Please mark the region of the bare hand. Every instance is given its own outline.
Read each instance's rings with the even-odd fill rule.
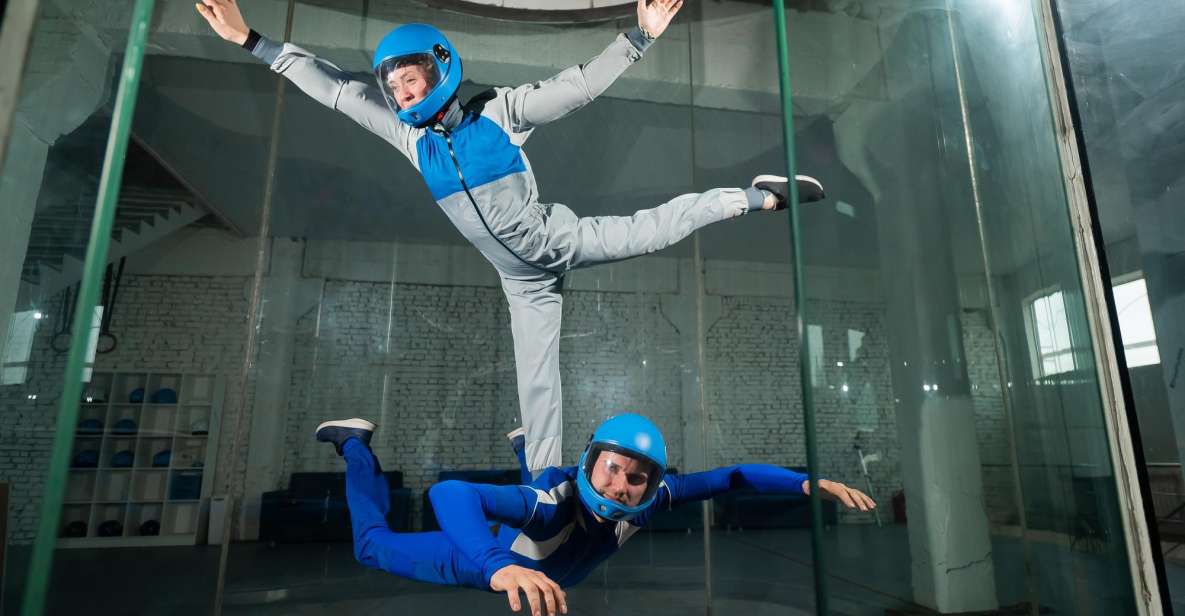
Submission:
[[[638,0],[637,9],[639,26],[651,36],[657,38],[665,31],[675,15],[683,5],[683,0]]]
[[[194,5],[199,14],[205,18],[211,27],[219,36],[225,40],[241,45],[246,41],[250,30],[243,19],[236,0],[202,0]]]
[[[818,484],[821,490],[820,496],[832,500],[838,501],[850,509],[857,509],[861,511],[870,511],[876,507],[876,503],[864,493],[841,483],[828,480],[819,480]],[[802,486],[804,494],[809,494],[809,480],[803,482]]]
[[[547,616],[556,616],[558,605],[559,613],[567,614],[566,595],[559,585],[540,572],[516,565],[508,565],[495,572],[491,579],[490,586],[493,591],[506,592],[511,610],[517,612],[521,609],[520,590],[526,595],[531,608],[531,616],[542,616],[545,608]]]

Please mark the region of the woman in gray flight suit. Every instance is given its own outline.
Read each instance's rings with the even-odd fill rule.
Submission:
[[[664,204],[626,216],[579,217],[564,205],[540,203],[530,163],[521,148],[535,127],[568,115],[605,91],[665,30],[682,5],[682,0],[638,0],[638,27],[617,37],[601,54],[550,79],[513,88],[495,87],[462,104],[455,97],[462,75],[460,55],[443,34],[429,25],[409,24],[395,29],[380,41],[373,63],[378,84],[362,81],[293,44],[274,42],[247,27],[234,0],[204,0],[195,6],[220,37],[243,46],[320,103],[342,113],[395,147],[419,170],[437,202],[456,227],[497,269],[509,304],[521,415],[526,434],[526,461],[532,471],[561,465],[561,396],[559,350],[563,275],[569,270],[648,254],[672,245],[703,226],[760,209],[783,209],[790,197],[786,177],[758,176],[747,189],[723,188],[679,196]],[[801,203],[824,198],[820,183],[801,175],[796,179]]]

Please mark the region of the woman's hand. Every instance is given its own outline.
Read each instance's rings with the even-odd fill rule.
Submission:
[[[818,484],[821,491],[820,496],[838,501],[850,509],[857,509],[861,511],[870,511],[876,507],[876,503],[864,493],[841,483],[828,480],[819,480]],[[810,481],[803,481],[802,487],[804,494],[809,494]]]
[[[666,29],[675,15],[683,5],[683,0],[638,0],[637,9],[639,27],[652,38],[658,38]]]
[[[211,27],[219,36],[225,40],[241,45],[245,42],[250,31],[243,18],[235,0],[202,0],[194,5],[199,14],[205,18]]]
[[[540,572],[516,565],[508,565],[495,572],[491,579],[490,586],[493,591],[506,592],[511,610],[517,612],[521,609],[520,590],[527,596],[532,616],[543,616],[545,608],[547,616],[556,616],[558,607],[558,613],[567,614],[566,595],[559,585]]]

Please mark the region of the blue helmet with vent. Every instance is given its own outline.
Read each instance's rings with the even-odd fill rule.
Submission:
[[[630,520],[644,511],[654,502],[667,467],[667,455],[665,441],[659,428],[647,418],[634,414],[622,414],[606,420],[594,432],[579,461],[577,483],[579,497],[586,507],[597,516],[614,521]]]
[[[431,26],[423,24],[408,24],[394,29],[381,40],[374,54],[373,69],[380,88],[388,105],[401,121],[417,128],[430,125],[455,97],[462,79],[462,66],[460,56],[442,32]],[[427,88],[429,92],[420,100],[412,105],[413,96]]]

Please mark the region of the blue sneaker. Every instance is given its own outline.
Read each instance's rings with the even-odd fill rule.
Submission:
[[[781,210],[787,207],[790,193],[787,178],[782,176],[768,175],[759,175],[753,179],[752,184],[754,188],[773,194],[778,201],[773,210]],[[795,178],[798,190],[799,204],[805,204],[820,201],[826,197],[822,184],[817,179],[803,175],[797,175]]]
[[[338,454],[342,455],[344,443],[351,438],[357,438],[364,444],[368,446],[374,431],[377,427],[374,423],[358,418],[327,421],[318,426],[315,433],[316,440],[333,443]]]

